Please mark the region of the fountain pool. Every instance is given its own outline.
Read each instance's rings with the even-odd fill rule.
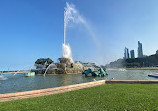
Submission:
[[[99,77],[86,77],[81,74],[68,74],[52,75],[48,75],[44,77],[42,76],[44,75],[37,75],[33,77],[25,77],[23,73],[19,74],[19,73],[14,76],[11,76],[14,74],[3,74],[3,78],[8,78],[4,80],[0,79],[0,94],[18,92],[33,90],[37,90],[40,89],[57,87],[69,85],[82,83],[94,81],[95,80],[93,79],[98,80],[106,79],[106,77],[101,78]],[[157,80],[157,78],[148,77],[148,74],[153,74],[158,72],[157,70],[107,70],[108,75],[107,78],[109,80],[113,78],[116,80]]]

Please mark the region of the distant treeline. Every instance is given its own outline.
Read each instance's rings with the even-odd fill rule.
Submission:
[[[10,72],[19,72],[17,71],[0,71],[1,72],[5,73]]]
[[[146,57],[131,59],[133,58],[126,59],[126,67],[157,67],[158,65],[158,54],[154,54],[156,55],[146,56]]]
[[[139,67],[158,67],[158,54],[153,54],[155,55],[152,55],[140,58],[136,58],[122,59],[118,59],[117,61],[111,62],[111,63],[107,65],[107,67],[116,68],[121,68],[128,67],[126,68]]]

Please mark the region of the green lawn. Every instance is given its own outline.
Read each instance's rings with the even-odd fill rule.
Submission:
[[[0,111],[107,111],[114,110],[127,111],[131,110],[133,111],[137,110],[138,111],[145,111],[143,110],[150,111],[158,110],[158,85],[150,84],[143,85],[139,84],[133,84],[135,85],[129,84],[106,84],[108,85],[104,85],[85,89],[59,94],[33,98],[20,100],[5,102],[0,103]]]

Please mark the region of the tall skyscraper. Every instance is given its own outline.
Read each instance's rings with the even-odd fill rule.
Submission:
[[[129,52],[128,48],[125,47],[124,52],[124,57],[125,59],[129,58]]]
[[[138,57],[143,57],[143,54],[142,43],[141,44],[138,40]]]
[[[131,58],[135,58],[134,50],[131,50],[130,52]]]

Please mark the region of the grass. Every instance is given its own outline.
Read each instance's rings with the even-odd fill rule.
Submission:
[[[85,89],[74,91],[59,94],[40,97],[12,101],[6,102],[1,102],[0,105],[0,111],[107,111],[105,110],[110,111],[116,110],[125,111],[154,111],[158,110],[158,85],[150,84],[143,84],[145,85],[137,84],[106,84],[108,85],[104,85]]]

